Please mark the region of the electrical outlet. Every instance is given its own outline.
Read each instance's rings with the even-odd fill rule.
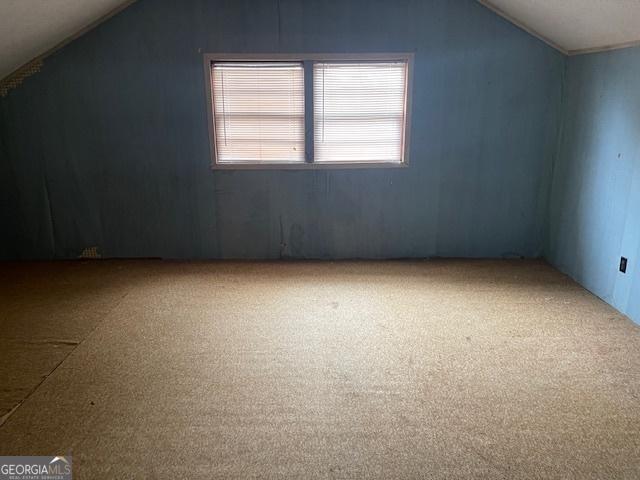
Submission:
[[[621,256],[619,269],[621,273],[626,273],[627,267],[627,258]]]

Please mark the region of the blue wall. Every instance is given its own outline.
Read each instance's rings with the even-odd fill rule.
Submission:
[[[466,257],[537,256],[542,253],[553,158],[557,142],[564,57],[472,0],[254,0],[141,0],[46,60],[42,71],[0,100],[0,221],[3,226],[0,259],[76,257],[84,247],[97,246],[106,257],[160,256],[174,258],[306,258],[459,256]],[[411,163],[408,169],[316,171],[210,171],[202,60],[203,52],[387,52],[415,51]]]
[[[552,263],[599,296],[636,321],[640,323],[640,47],[610,52],[573,57],[568,60],[566,77],[561,140],[553,180],[547,256]],[[629,261],[627,273],[623,274],[618,271],[620,256],[628,257]]]

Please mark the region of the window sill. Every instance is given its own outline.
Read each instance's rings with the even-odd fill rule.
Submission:
[[[211,166],[212,170],[333,170],[356,169],[404,168],[409,165],[405,162],[349,162],[342,163],[338,162],[330,163],[305,163],[297,162],[295,163],[267,163],[263,164],[251,163],[234,163],[214,164]]]

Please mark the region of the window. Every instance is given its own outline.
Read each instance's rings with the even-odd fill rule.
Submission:
[[[401,163],[403,156],[403,136],[405,128],[406,62],[384,63],[380,62],[360,63],[316,63],[313,68],[314,88],[314,149],[316,162],[378,162]]]
[[[222,164],[237,163],[304,162],[304,79],[302,63],[283,63],[264,62],[262,63],[214,63],[212,69],[212,85],[217,161]]]
[[[403,166],[407,164],[411,55],[396,55],[205,55],[211,146],[214,168],[338,168]]]

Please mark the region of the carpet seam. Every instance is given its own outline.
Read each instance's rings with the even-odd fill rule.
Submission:
[[[10,418],[44,383],[48,378],[52,376],[57,369],[70,357],[77,348],[88,340],[100,326],[104,324],[116,308],[118,308],[129,293],[125,293],[109,311],[105,315],[102,321],[97,324],[87,335],[84,339],[79,341],[60,362],[59,361],[50,372],[43,376],[42,380],[29,391],[22,400],[21,400],[4,415],[0,419],[0,428],[1,430]]]

